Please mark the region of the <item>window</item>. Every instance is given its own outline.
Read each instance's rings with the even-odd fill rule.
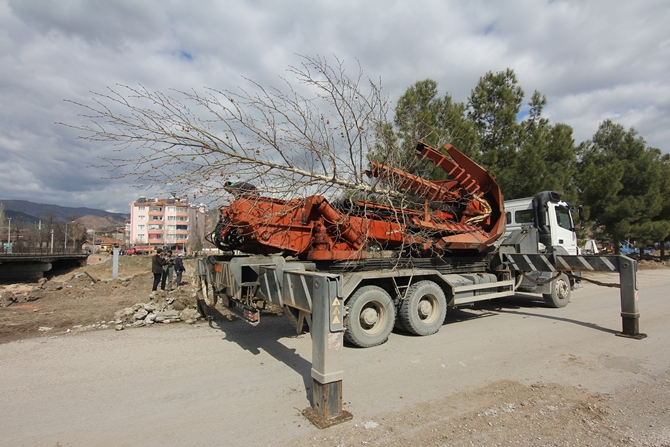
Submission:
[[[160,234],[150,234],[149,237],[149,239],[154,240],[160,240],[162,239],[162,235]]]
[[[177,221],[182,221],[187,222],[188,220],[188,216],[177,216]]]
[[[174,206],[168,206],[167,208],[167,212],[176,212],[176,207]]]
[[[137,228],[139,230],[145,230],[146,226],[147,225],[142,224],[140,225],[138,225]]]
[[[569,210],[564,207],[560,206],[555,208],[558,222],[559,227],[569,230],[572,230],[573,226],[571,216]]]
[[[145,211],[146,209],[146,207],[144,206],[139,206],[137,207],[138,211]]]
[[[170,231],[174,231],[176,230],[176,226],[174,225],[167,225],[167,230]]]
[[[149,230],[162,230],[164,226],[155,224],[150,224],[148,227]]]
[[[163,210],[163,208],[161,207],[150,207],[150,212],[162,212]]]
[[[532,210],[523,210],[521,211],[516,211],[515,214],[515,222],[518,223],[532,223],[534,220],[532,216]]]
[[[167,220],[170,221],[174,221],[176,220],[176,216],[167,216]]]
[[[167,234],[166,237],[166,242],[175,242],[177,238],[176,239],[176,234]]]
[[[137,240],[144,240],[146,235],[144,234],[138,234],[137,236]]]
[[[176,228],[178,230],[188,230],[188,225],[177,225]]]
[[[163,217],[161,216],[151,216],[151,220],[154,221],[162,221],[163,219]]]
[[[510,224],[511,222],[511,214],[510,212],[506,212],[506,224]]]
[[[148,216],[144,215],[138,215],[137,218],[139,220],[146,220],[146,217]]]

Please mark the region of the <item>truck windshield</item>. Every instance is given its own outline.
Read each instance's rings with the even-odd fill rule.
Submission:
[[[568,230],[572,230],[573,226],[570,212],[568,208],[561,206],[556,207],[556,212],[558,224],[561,227]]]

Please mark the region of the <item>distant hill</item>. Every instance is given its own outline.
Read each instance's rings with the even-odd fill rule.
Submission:
[[[24,224],[36,224],[39,222],[39,218],[22,212],[10,210],[5,209],[5,216],[12,219],[12,222],[20,222]]]
[[[122,226],[126,223],[124,218],[123,221],[110,217],[101,217],[90,215],[77,218],[77,222],[82,225],[88,229],[108,229],[117,227]]]
[[[85,216],[101,218],[99,222],[96,218],[89,221],[93,225],[89,226],[82,222],[88,228],[97,228],[105,226],[123,225],[129,216],[128,214],[118,213],[112,213],[102,210],[83,207],[65,207],[57,205],[36,203],[23,200],[0,200],[4,206],[6,216],[21,222],[28,224],[36,223],[41,219],[43,222],[53,216],[54,221],[63,222],[81,218]]]

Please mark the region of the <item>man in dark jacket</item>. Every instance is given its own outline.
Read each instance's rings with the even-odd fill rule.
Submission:
[[[174,268],[174,259],[172,255],[172,250],[167,250],[166,254],[164,259],[165,263],[163,267],[163,274],[161,282],[161,289],[166,291],[166,283],[167,285],[167,290],[172,292],[172,287]]]
[[[163,274],[163,266],[165,265],[165,261],[162,256],[162,249],[158,248],[155,255],[152,258],[152,272],[154,276],[154,280],[153,285],[152,292],[156,291],[158,285],[161,281],[161,278]]]
[[[181,252],[176,259],[175,258],[174,267],[176,274],[176,283],[177,287],[182,285],[181,279],[182,281],[182,273],[185,272],[185,268],[183,263],[183,259],[182,259],[184,255]]]

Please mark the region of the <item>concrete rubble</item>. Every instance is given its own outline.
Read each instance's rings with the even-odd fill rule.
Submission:
[[[190,303],[186,303],[183,294],[177,295],[163,291],[151,293],[150,302],[141,302],[136,304],[131,307],[127,307],[116,312],[114,316],[114,322],[118,325],[129,327],[149,326],[158,323],[168,324],[175,322],[183,322],[189,324],[195,323],[200,317],[198,312]],[[196,298],[193,296],[191,300],[194,304]]]

